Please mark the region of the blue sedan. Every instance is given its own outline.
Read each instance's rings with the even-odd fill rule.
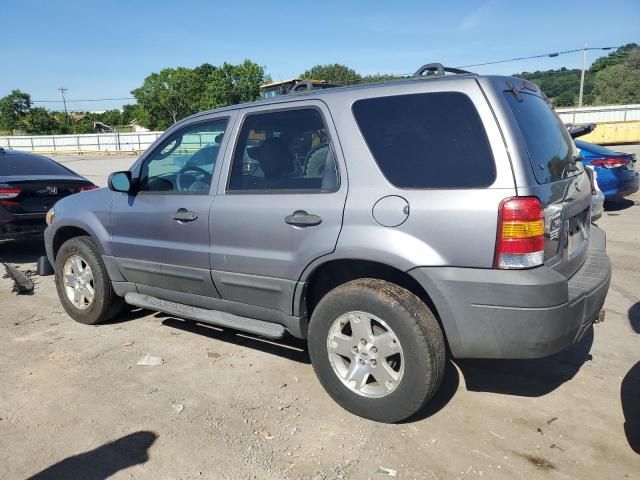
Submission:
[[[639,190],[640,183],[640,174],[635,170],[636,154],[616,152],[612,150],[580,140],[574,140],[576,146],[580,151],[584,165],[593,167],[597,174],[597,180],[598,186],[605,196],[605,200],[610,201],[619,200]]]

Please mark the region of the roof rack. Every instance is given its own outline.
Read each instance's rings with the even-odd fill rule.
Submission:
[[[430,63],[421,66],[413,75],[413,77],[421,77],[425,76],[430,77],[435,76],[439,77],[441,76],[445,76],[445,73],[462,74],[473,74],[473,72],[451,67],[446,67],[439,63]]]

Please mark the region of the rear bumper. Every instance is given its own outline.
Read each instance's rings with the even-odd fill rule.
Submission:
[[[597,189],[596,194],[592,195],[591,200],[591,222],[594,222],[601,218],[604,212],[604,202],[605,198],[603,193]]]
[[[42,235],[45,229],[46,225],[43,217],[41,220],[6,222],[0,222],[0,241],[14,240],[29,237],[37,237]]]
[[[431,296],[442,322],[452,354],[459,358],[537,358],[551,355],[580,340],[596,318],[604,303],[611,277],[611,266],[605,250],[605,233],[592,224],[589,255],[580,269],[568,280],[559,273],[545,266],[529,270],[513,271],[455,268],[418,268],[409,272]]]
[[[612,201],[621,199],[638,191],[640,187],[640,173],[634,170],[627,170],[626,168],[608,169],[599,168],[597,180],[599,188],[603,191],[606,200]]]

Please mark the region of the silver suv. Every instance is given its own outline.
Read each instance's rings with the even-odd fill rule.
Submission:
[[[431,64],[420,69],[413,78],[396,82],[308,92],[204,112],[176,123],[126,171],[111,174],[108,187],[61,199],[49,213],[45,248],[54,268],[60,301],[72,319],[87,324],[101,323],[117,315],[124,303],[276,339],[288,334],[307,339],[311,361],[323,387],[341,406],[358,415],[383,422],[400,421],[418,412],[436,392],[443,378],[446,354],[459,358],[532,358],[550,355],[581,339],[603,307],[611,275],[603,231],[590,224],[591,184],[568,133],[536,85],[516,78],[476,75]]]

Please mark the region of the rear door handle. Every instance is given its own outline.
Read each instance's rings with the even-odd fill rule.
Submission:
[[[196,220],[198,217],[197,213],[188,210],[183,208],[180,208],[173,214],[171,218],[179,222],[190,222]]]
[[[301,227],[306,227],[319,225],[322,221],[321,217],[316,215],[310,214],[305,211],[301,210],[297,210],[292,214],[285,217],[285,222],[290,225]]]

